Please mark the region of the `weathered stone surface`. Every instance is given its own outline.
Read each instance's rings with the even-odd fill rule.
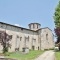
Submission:
[[[28,47],[30,50],[40,50],[41,49],[41,50],[44,50],[44,49],[49,49],[54,47],[54,41],[53,40],[54,40],[52,31],[47,27],[46,28],[41,28],[39,27],[40,25],[39,24],[35,24],[35,23],[31,25],[31,29],[23,28],[23,27],[18,27],[13,25],[10,25],[10,24],[4,23],[2,22],[2,23],[0,22],[0,32],[2,30],[2,31],[6,31],[7,34],[12,35],[12,40],[10,42],[11,43],[11,48],[9,48],[9,52],[13,52],[17,50],[17,51],[22,51],[24,47]],[[0,52],[2,52],[2,49],[3,49],[2,45],[0,44]],[[33,28],[33,26],[35,27]],[[37,30],[36,32],[35,30]],[[32,25],[34,25],[32,26]],[[32,29],[32,30],[31,30]]]

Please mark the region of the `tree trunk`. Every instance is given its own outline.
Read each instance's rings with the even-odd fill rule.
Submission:
[[[3,53],[7,52],[6,51],[6,43],[4,43],[3,48]]]

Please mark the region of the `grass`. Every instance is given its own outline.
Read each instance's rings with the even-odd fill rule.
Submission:
[[[45,51],[31,51],[27,54],[22,54],[21,52],[9,53],[9,56],[5,56],[8,58],[14,58],[20,60],[34,60],[34,58],[38,57],[38,56],[44,52]]]
[[[56,60],[60,60],[60,51],[59,51],[55,53],[56,59]]]

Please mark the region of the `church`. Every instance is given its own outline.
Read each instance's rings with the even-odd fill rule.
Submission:
[[[11,46],[11,48],[9,48],[9,52],[13,52],[17,50],[19,51],[23,51],[23,48],[28,48],[30,50],[42,50],[54,48],[54,36],[51,29],[47,27],[43,28],[41,28],[41,24],[37,23],[31,23],[27,26],[29,26],[28,30],[27,28],[24,28],[19,26],[8,24],[9,23],[0,22],[0,31],[6,31],[7,34],[12,35],[12,38],[10,42]],[[3,48],[1,44],[0,45],[0,52],[1,52]]]

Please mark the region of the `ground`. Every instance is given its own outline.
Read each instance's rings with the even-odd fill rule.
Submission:
[[[45,52],[37,58],[34,60],[55,60],[54,51],[50,50]]]
[[[20,60],[33,60],[43,53],[45,51],[31,51],[27,54],[21,53],[22,52],[17,52],[15,54],[15,52],[7,54],[10,55],[5,57],[9,58],[14,58]]]
[[[56,52],[55,53],[56,60],[60,60],[60,51],[58,51]]]
[[[3,57],[5,56],[0,56],[3,58],[7,57],[8,58],[14,58],[20,60],[60,60],[60,52],[59,51],[57,52],[52,51],[54,50],[50,50],[46,51],[31,51],[27,54],[26,54],[19,52],[8,53],[7,55],[10,55],[8,56]],[[43,54],[43,52],[44,52],[44,53]]]

